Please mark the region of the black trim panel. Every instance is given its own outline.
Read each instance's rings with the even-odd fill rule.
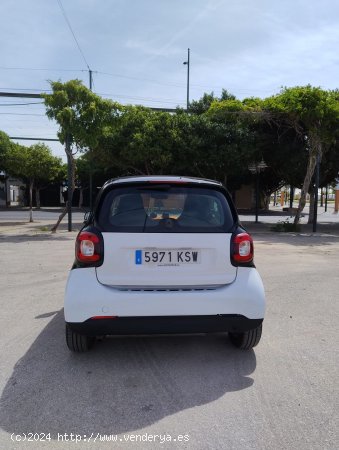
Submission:
[[[164,316],[142,317],[122,317],[103,319],[89,319],[84,322],[67,322],[68,326],[77,333],[90,336],[103,335],[159,334],[226,332],[242,332],[257,328],[262,323],[263,319],[249,319],[241,315],[208,315],[204,316]]]

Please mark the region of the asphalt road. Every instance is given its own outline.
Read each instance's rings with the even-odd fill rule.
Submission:
[[[29,213],[28,208],[0,208],[0,223],[13,221],[18,223],[23,222],[27,222],[29,219]],[[263,223],[276,223],[279,221],[288,220],[290,216],[288,212],[283,212],[281,206],[272,207],[272,204],[269,211],[260,211],[258,220]],[[62,210],[61,208],[43,208],[39,210],[33,209],[33,216],[35,220],[46,220],[55,223],[59,216]],[[318,223],[339,223],[339,214],[334,214],[334,203],[329,203],[327,210],[323,207],[318,207]],[[85,212],[85,208],[82,210],[75,208],[71,215],[75,223],[79,223],[83,221]],[[240,220],[244,222],[255,222],[255,214],[240,214]],[[307,223],[309,209],[307,205],[303,212],[302,218],[300,223],[304,224]],[[67,215],[63,220],[67,222]]]
[[[1,357],[0,362],[0,448],[84,448],[155,449],[164,448],[204,450],[209,449],[280,449],[339,449],[338,430],[338,350],[339,236],[329,235],[325,236],[254,233],[256,263],[264,281],[268,304],[262,341],[254,351],[244,352],[234,349],[225,335],[208,335],[111,338],[97,344],[91,352],[84,354],[71,354],[65,344],[62,305],[67,273],[73,259],[73,241],[75,234],[62,231],[54,235],[38,230],[25,232],[19,226],[0,228]],[[24,442],[24,432],[31,440],[51,437],[51,442]],[[101,442],[106,434],[117,442]],[[77,434],[82,443],[69,442]]]

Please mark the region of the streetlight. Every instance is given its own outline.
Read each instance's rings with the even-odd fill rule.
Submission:
[[[255,223],[258,223],[258,219],[259,201],[259,174],[268,167],[264,160],[263,159],[259,162],[251,163],[248,167],[248,168],[251,173],[256,175],[256,197],[255,214],[256,216]]]
[[[188,47],[188,54],[187,61],[183,62],[184,65],[187,65],[187,112],[189,108],[189,85],[190,67],[190,50]]]

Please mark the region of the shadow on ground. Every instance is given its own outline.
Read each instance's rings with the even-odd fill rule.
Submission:
[[[0,232],[2,228],[7,227],[12,228],[10,227],[15,227],[27,225],[30,222],[26,221],[10,221],[6,222],[0,221]]]
[[[0,410],[0,426],[9,433],[48,432],[55,438],[58,433],[71,433],[86,434],[90,433],[115,434],[133,431],[155,423],[165,417],[186,409],[210,403],[228,393],[248,388],[254,383],[250,375],[256,368],[255,351],[243,352],[232,348],[225,335],[163,336],[123,337],[110,338],[96,344],[92,351],[82,354],[73,354],[65,347],[63,313],[59,311],[21,359],[17,363],[1,397]]]
[[[32,235],[33,234],[23,234],[25,233],[19,234],[0,234],[0,242],[13,243],[33,242],[44,241],[49,241],[53,240],[64,241],[76,238],[75,237],[74,234],[70,235],[53,234],[49,232],[43,232]]]

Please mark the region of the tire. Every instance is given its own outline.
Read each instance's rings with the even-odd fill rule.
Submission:
[[[259,342],[261,338],[262,332],[262,324],[260,324],[260,326],[254,329],[245,332],[239,333],[229,333],[229,338],[232,344],[236,347],[243,350],[249,350],[256,346]]]
[[[74,352],[85,352],[89,350],[92,346],[94,342],[95,338],[93,337],[88,336],[79,334],[71,330],[71,329],[66,323],[66,342],[69,349]]]

